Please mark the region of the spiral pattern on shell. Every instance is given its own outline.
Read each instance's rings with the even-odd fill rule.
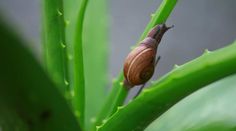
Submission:
[[[146,83],[152,76],[154,72],[155,66],[156,49],[152,47],[152,45],[141,44],[141,45],[135,48],[128,56],[125,61],[124,68],[124,74],[126,79],[130,85],[138,85]],[[149,41],[149,43],[153,43],[156,41],[153,39],[149,39],[149,38],[143,41]]]
[[[127,89],[134,87],[132,86],[138,85],[145,84],[152,76],[154,72],[155,68],[155,60],[157,48],[163,36],[166,31],[173,27],[174,26],[168,27],[164,24],[156,25],[156,26],[150,30],[147,36],[141,43],[141,44],[132,51],[131,52],[127,57],[124,64],[124,73],[125,79],[124,81],[125,87],[129,88]]]

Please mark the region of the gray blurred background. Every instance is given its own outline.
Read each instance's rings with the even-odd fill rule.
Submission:
[[[236,39],[236,8],[235,10],[236,0],[179,0],[175,9],[167,21],[167,25],[174,25],[175,27],[166,33],[159,48],[158,52],[162,57],[153,79],[156,79],[163,75],[172,69],[174,64],[180,65],[192,59],[197,57],[203,53],[204,49],[215,50],[229,44]],[[154,12],[162,0],[109,0],[110,20],[110,53],[109,64],[110,78],[115,77],[122,68],[124,59],[129,52],[131,46],[135,44],[139,38],[150,18],[150,14]],[[32,44],[30,46],[34,51],[36,55],[40,58],[40,23],[41,21],[40,16],[40,0],[0,0],[0,10],[8,14],[7,18],[10,19],[10,23],[14,24],[21,32],[25,38],[29,39]]]

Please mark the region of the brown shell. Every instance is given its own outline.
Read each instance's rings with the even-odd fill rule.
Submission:
[[[168,27],[164,24],[159,24],[161,25],[156,25],[155,27],[151,29],[146,38],[142,41],[140,45],[133,50],[127,57],[124,64],[124,68],[125,84],[127,84],[128,88],[130,88],[136,85],[138,85],[146,83],[152,76],[154,72],[155,67],[155,63],[156,51],[158,46],[160,42],[162,37],[167,30],[173,27]]]
[[[153,47],[156,42],[154,39],[150,39],[150,37],[144,39],[140,46],[136,47],[127,57],[125,61],[124,68],[124,74],[127,81],[130,85],[138,85],[146,83],[152,76],[154,72],[155,66],[156,48],[153,48]]]

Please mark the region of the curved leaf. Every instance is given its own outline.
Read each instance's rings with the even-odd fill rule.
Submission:
[[[107,47],[108,41],[108,31],[107,26],[108,28],[107,7],[107,0],[101,0],[97,1],[89,1],[84,20],[83,39],[83,48],[84,66],[85,84],[86,88],[85,89],[85,130],[89,130],[92,124],[96,118],[96,115],[100,109],[102,104],[103,104],[106,97],[106,91],[108,83],[107,74],[107,61],[108,45]],[[73,51],[74,53],[72,46],[73,36],[76,36],[74,31],[76,22],[75,17],[78,11],[78,6],[81,0],[64,0],[65,9],[66,29],[66,41],[69,46],[68,47],[69,65],[71,74],[70,75],[71,79],[70,80],[70,85],[72,89],[74,84],[73,79],[73,71],[72,67],[74,58],[72,57]]]
[[[231,45],[213,52],[206,51],[202,56],[181,66],[174,69],[168,74],[159,80],[154,86],[144,90],[138,97],[123,108],[118,109],[118,111],[103,125],[99,129],[99,131],[105,131],[110,130],[114,131],[119,130],[142,130],[155,119],[162,114],[172,106],[186,96],[208,84],[209,84],[217,80],[232,74],[236,72],[236,41]]]
[[[74,49],[73,57],[76,59],[73,59],[73,71],[74,69],[73,78],[74,85],[73,88],[73,92],[74,96],[72,98],[72,104],[74,108],[76,117],[78,118],[82,129],[84,129],[85,125],[85,88],[84,68],[84,64],[83,49],[83,42],[84,44],[83,38],[84,18],[87,6],[88,0],[81,0],[81,2],[79,6],[79,10],[77,15],[76,15],[75,33],[73,40],[74,40],[72,46],[73,44],[73,51]]]
[[[58,88],[64,96],[66,92],[67,92],[69,88],[68,83],[68,71],[66,55],[66,49],[67,45],[65,42],[65,31],[64,16],[63,1],[61,0],[43,0],[42,2],[43,9],[42,7],[43,17],[43,37],[42,35],[43,41],[43,47],[44,63],[46,67],[46,69],[52,79],[57,85]]]
[[[1,42],[0,55],[0,103],[1,107],[0,112],[1,118],[0,120],[1,130],[9,129],[9,131],[16,130],[49,131],[81,131],[76,120],[71,111],[69,106],[64,98],[44,71],[39,64],[33,57],[29,51],[23,47],[23,42],[17,37],[0,21],[0,38]],[[5,123],[4,127],[1,126]]]
[[[236,75],[232,76],[228,77],[214,83],[200,90],[184,99],[169,110],[165,113],[158,119],[153,122],[145,131],[203,131],[236,131],[236,106],[235,102],[236,98]]]

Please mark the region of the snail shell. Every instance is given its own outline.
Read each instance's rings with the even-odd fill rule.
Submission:
[[[127,81],[130,85],[138,85],[143,84],[149,80],[152,76],[154,72],[155,68],[156,49],[154,46],[156,42],[156,40],[149,37],[147,37],[142,41],[141,45],[135,48],[127,57],[125,61],[124,68],[124,74]],[[143,44],[145,43],[150,43],[148,44]]]
[[[155,64],[157,48],[159,43],[160,43],[161,39],[164,34],[170,27],[166,27],[165,24],[161,24],[154,27],[148,34],[146,38],[142,41],[138,47],[137,47],[132,51],[129,54],[125,60],[124,67],[125,84],[130,88],[136,85],[140,85],[146,83],[152,76],[154,72],[155,68]]]

